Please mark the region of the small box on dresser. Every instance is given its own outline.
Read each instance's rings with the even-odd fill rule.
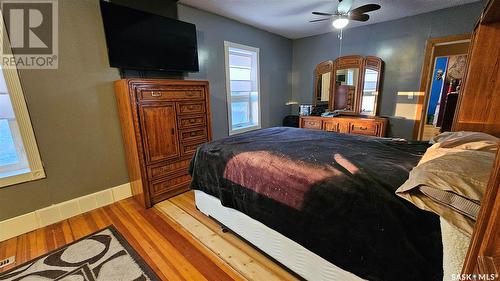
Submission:
[[[188,171],[190,160],[199,145],[211,140],[211,132],[209,94],[208,81],[171,80],[157,79],[123,79],[115,82],[115,90],[126,156],[128,171],[134,197],[147,208],[158,202],[188,190],[190,179]]]

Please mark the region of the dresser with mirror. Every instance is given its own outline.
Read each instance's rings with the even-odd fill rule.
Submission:
[[[345,133],[382,137],[386,135],[388,119],[378,116],[379,98],[383,68],[383,62],[379,57],[354,55],[339,57],[334,61],[330,60],[319,63],[314,72],[314,83],[313,106],[323,106],[331,113],[329,117],[313,116],[300,116],[300,128],[315,129]]]

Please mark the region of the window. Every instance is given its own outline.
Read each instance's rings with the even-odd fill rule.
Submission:
[[[226,82],[228,109],[229,133],[230,135],[257,129],[261,128],[260,121],[260,104],[259,87],[260,83],[259,70],[259,49],[229,42],[224,42],[225,52]]]
[[[28,112],[24,98],[17,70],[12,68],[4,69],[0,68],[0,187],[42,178],[45,176],[35,139]],[[4,41],[0,33],[0,42]],[[9,50],[8,46],[3,50]],[[3,57],[10,56],[4,54]]]

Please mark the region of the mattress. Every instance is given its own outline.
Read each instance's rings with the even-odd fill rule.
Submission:
[[[461,232],[458,228],[449,223],[441,217],[440,219],[440,223],[442,235],[443,251],[443,281],[452,281],[454,276],[461,274],[462,266],[463,266],[470,242],[470,237]]]
[[[335,280],[354,281],[359,281],[363,279],[347,271],[340,268],[308,250],[299,244],[259,222],[240,212],[223,206],[218,198],[207,194],[202,191],[195,190],[195,199],[197,208],[204,214],[213,218],[224,225],[262,251],[306,280],[329,281]]]

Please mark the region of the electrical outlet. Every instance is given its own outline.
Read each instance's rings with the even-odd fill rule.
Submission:
[[[12,256],[8,258],[3,260],[0,260],[0,268],[2,268],[12,264],[15,263],[15,256]]]

